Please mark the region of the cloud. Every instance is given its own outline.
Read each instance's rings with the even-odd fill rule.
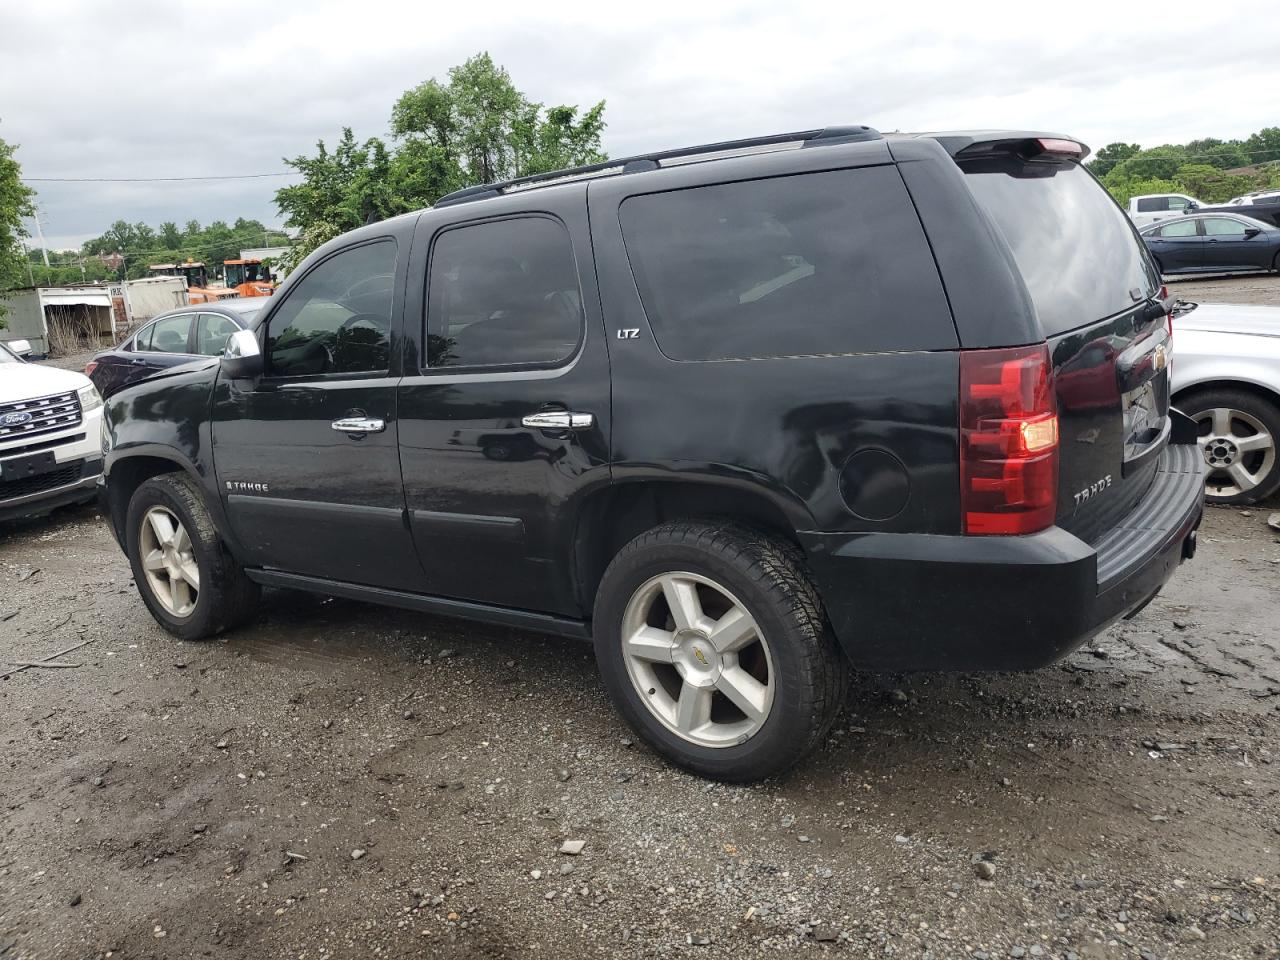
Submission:
[[[1268,31],[1239,29],[1248,13],[1229,6],[1077,3],[1069,7],[928,2],[906,6],[833,3],[487,4],[482,18],[471,7],[370,1],[269,4],[231,0],[213,6],[145,0],[92,4],[45,2],[7,8],[0,40],[0,136],[21,145],[18,157],[29,177],[195,176],[282,171],[282,158],[308,152],[350,124],[359,137],[384,134],[392,103],[404,90],[485,49],[509,69],[518,88],[546,103],[608,101],[606,147],[614,154],[836,123],[863,122],[888,130],[1018,127],[1068,132],[1097,147],[1117,139],[1152,145],[1203,136],[1238,137],[1278,121],[1273,108],[1280,77]],[[281,179],[163,184],[37,184],[50,245],[75,245],[120,218],[149,222],[254,218],[278,224],[272,196]]]

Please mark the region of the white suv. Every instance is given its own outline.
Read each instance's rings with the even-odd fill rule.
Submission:
[[[1177,194],[1137,195],[1130,199],[1127,211],[1133,222],[1140,228],[1164,219],[1193,212],[1206,204],[1190,196]]]
[[[81,373],[24,362],[23,356],[31,349],[25,340],[0,343],[0,520],[45,513],[61,505],[93,500],[102,470],[101,434],[102,400],[93,384]]]

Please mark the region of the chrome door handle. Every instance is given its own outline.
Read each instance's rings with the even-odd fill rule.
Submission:
[[[594,414],[563,411],[542,411],[522,418],[522,425],[528,428],[550,430],[586,429],[592,427],[594,423]]]
[[[385,430],[386,424],[383,419],[367,417],[346,417],[333,421],[330,426],[333,430],[350,434],[365,434],[381,432]]]

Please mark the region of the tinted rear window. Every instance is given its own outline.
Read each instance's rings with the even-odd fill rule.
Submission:
[[[1133,290],[1141,299],[1154,294],[1158,284],[1143,246],[1126,215],[1086,170],[1075,164],[1041,164],[1010,161],[985,161],[962,164],[971,191],[1005,236],[1030,293],[1045,334],[1051,336],[1118,313],[1134,305]]]
[[[627,198],[621,209],[622,229],[638,288],[660,349],[676,360],[712,360],[954,348],[957,339],[940,281],[916,214],[896,168],[884,166],[713,185]]]

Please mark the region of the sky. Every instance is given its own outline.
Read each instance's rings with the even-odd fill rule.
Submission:
[[[0,137],[14,145],[27,178],[135,178],[277,173],[287,170],[282,158],[313,152],[317,139],[333,142],[346,124],[361,138],[386,134],[391,107],[403,91],[487,50],[526,95],[547,105],[607,102],[604,147],[612,157],[689,144],[845,123],[866,123],[885,131],[1008,127],[1066,133],[1098,148],[1117,139],[1149,146],[1207,136],[1234,138],[1280,123],[1280,68],[1274,34],[1256,2],[1012,4],[787,2],[507,3],[497,0],[484,5],[340,0],[192,3],[182,0],[114,0],[110,3],[0,0]],[[118,219],[149,222],[254,218],[279,226],[273,191],[297,178],[275,177],[248,180],[133,183],[35,183],[46,244],[53,249],[76,247]]]

